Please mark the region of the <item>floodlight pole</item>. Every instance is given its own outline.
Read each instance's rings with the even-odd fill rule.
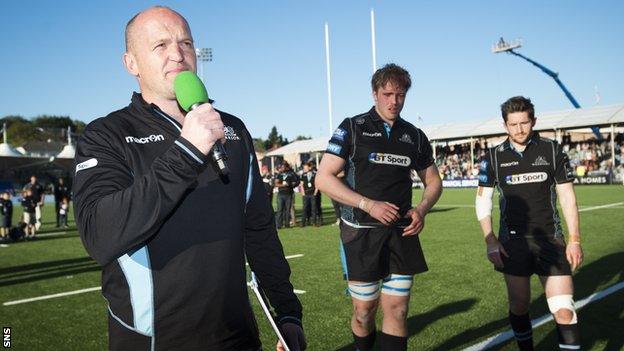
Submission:
[[[527,61],[537,67],[542,71],[549,76],[554,79],[554,80],[564,93],[573,106],[578,109],[582,107],[580,105],[571,93],[565,86],[558,77],[558,73],[554,72],[546,67],[535,61],[521,54],[514,51],[515,48],[519,48],[521,44],[517,42],[516,44],[509,45],[501,38],[499,42],[496,46],[496,50],[493,50],[494,53],[502,52],[506,52],[513,55],[517,56]],[[599,131],[598,127],[595,126],[591,128],[598,140],[603,140],[602,136]]]
[[[197,60],[200,64],[199,66],[200,70],[199,74],[198,74],[202,82],[205,84],[204,75],[204,62],[212,62],[212,48],[196,48],[196,54]]]

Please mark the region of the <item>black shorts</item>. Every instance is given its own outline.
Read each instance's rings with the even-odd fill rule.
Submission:
[[[10,216],[2,215],[0,217],[0,227],[7,228],[11,227],[11,220],[12,218]]]
[[[503,273],[518,276],[530,276],[534,274],[542,276],[571,275],[571,269],[566,257],[566,244],[562,237],[516,237],[503,242],[502,244],[509,257],[502,256],[504,267],[495,269]]]
[[[346,266],[348,280],[353,281],[371,282],[380,280],[391,274],[413,275],[427,271],[428,269],[420,243],[418,235],[402,237],[403,229],[394,227],[354,228],[341,221],[340,227],[341,233],[341,238],[346,258]]]

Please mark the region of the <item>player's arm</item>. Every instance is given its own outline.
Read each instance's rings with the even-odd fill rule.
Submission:
[[[442,191],[442,182],[436,165],[433,156],[433,151],[431,144],[426,136],[422,131],[418,130],[418,143],[414,145],[413,168],[417,173],[425,188],[420,202],[415,208],[411,209],[407,212],[406,217],[411,218],[411,223],[404,230],[403,236],[414,235],[418,234],[424,227],[424,217],[435,204],[441,195]]]
[[[579,217],[575,194],[572,181],[567,183],[557,184],[556,189],[559,200],[568,231],[568,241],[566,249],[566,256],[573,271],[582,264],[583,258],[583,251],[581,245],[581,240],[579,222]]]
[[[406,216],[412,219],[411,223],[404,229],[403,236],[415,235],[421,232],[424,227],[424,219],[426,215],[439,199],[442,193],[442,183],[437,166],[433,162],[430,166],[422,170],[417,171],[417,173],[424,185],[424,190],[419,204],[408,212]]]
[[[190,186],[195,183],[198,175],[206,167],[208,159],[188,141],[181,137],[166,151],[154,160],[149,171],[142,175],[135,175],[125,160],[123,149],[117,144],[110,142],[119,139],[95,127],[87,128],[77,145],[76,158],[76,170],[73,187],[76,223],[83,243],[88,253],[101,265],[105,265],[148,240],[157,230],[185,194]]]
[[[480,161],[479,176],[479,184],[475,200],[475,205],[476,215],[482,231],[486,245],[486,255],[489,261],[499,268],[504,266],[502,256],[509,257],[504,248],[494,233],[492,223],[493,196],[496,183],[496,179],[492,163],[492,157],[490,152]]]
[[[327,195],[334,200],[352,207],[357,207],[366,212],[385,225],[389,225],[394,222],[399,218],[398,207],[391,203],[372,200],[365,197],[354,191],[344,184],[337,176],[343,169],[346,161],[342,158],[333,154],[326,152],[323,157],[320,163],[315,181],[316,188]]]
[[[566,249],[566,257],[571,266],[573,271],[583,262],[583,253],[580,242],[579,216],[573,184],[574,177],[572,168],[567,155],[559,144],[554,144],[555,150],[555,167],[554,178],[556,182],[556,189],[568,230],[569,240]]]
[[[486,245],[486,254],[489,261],[493,263],[497,267],[503,267],[502,255],[509,257],[502,244],[498,240],[493,231],[492,218],[493,199],[494,187],[478,186],[475,204],[476,214],[483,234]]]

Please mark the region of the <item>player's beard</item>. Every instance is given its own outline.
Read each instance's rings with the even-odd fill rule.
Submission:
[[[524,145],[528,142],[532,134],[532,132],[530,132],[526,134],[517,134],[511,135],[511,140],[517,144]]]

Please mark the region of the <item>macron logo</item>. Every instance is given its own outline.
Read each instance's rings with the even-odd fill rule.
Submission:
[[[157,142],[164,141],[164,137],[162,134],[156,135],[153,134],[146,137],[142,137],[140,138],[131,136],[127,136],[126,135],[125,140],[127,143],[131,143],[144,144],[152,142]]]

